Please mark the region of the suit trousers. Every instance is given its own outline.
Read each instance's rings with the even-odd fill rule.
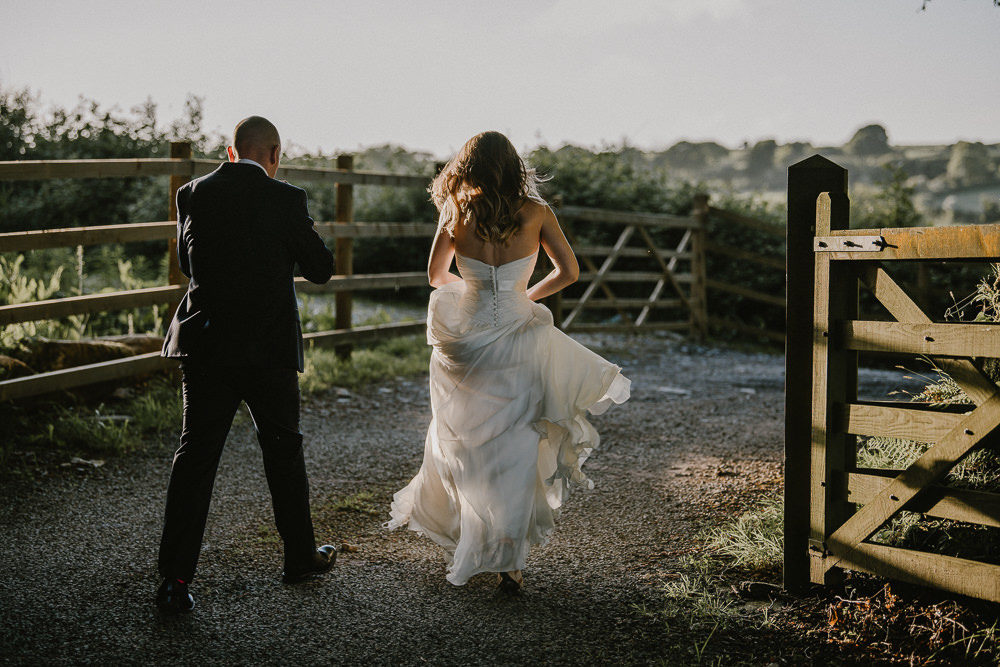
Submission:
[[[253,419],[263,457],[264,470],[271,495],[276,526],[283,542],[286,568],[309,562],[315,547],[301,435],[299,431],[299,393],[297,371],[289,368],[277,368],[217,366],[202,362],[185,361],[182,365],[183,416],[180,446],[173,457],[159,556],[159,572],[165,578],[176,578],[187,582],[193,579],[199,556],[218,465],[227,436],[240,403],[245,401]]]

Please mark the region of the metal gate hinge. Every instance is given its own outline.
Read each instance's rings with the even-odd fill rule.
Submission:
[[[814,555],[825,557],[831,553],[828,550],[825,542],[813,539],[808,539],[808,547],[810,551],[814,552]]]
[[[814,237],[814,252],[879,252],[890,246],[882,236],[869,235],[857,236],[830,236]]]

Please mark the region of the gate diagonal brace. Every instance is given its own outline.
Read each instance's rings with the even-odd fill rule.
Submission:
[[[879,264],[862,268],[860,276],[864,285],[888,311],[893,318],[900,322],[929,323],[933,322],[923,311]],[[979,405],[990,398],[997,390],[997,386],[967,359],[932,357],[932,361],[952,378],[975,404]]]
[[[824,564],[825,569],[832,568],[858,548],[859,544],[902,509],[917,495],[945,476],[960,460],[985,439],[996,433],[1000,425],[1000,392],[995,392],[993,396],[972,411],[951,430],[901,473],[880,492],[846,521],[826,539],[826,545],[835,555]]]

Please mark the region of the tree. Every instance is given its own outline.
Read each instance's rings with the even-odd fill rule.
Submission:
[[[859,129],[844,147],[845,151],[860,156],[872,156],[881,155],[890,151],[887,132],[883,126],[876,124],[872,124]]]

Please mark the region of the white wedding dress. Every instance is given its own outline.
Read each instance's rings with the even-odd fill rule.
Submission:
[[[463,279],[436,289],[429,299],[427,337],[433,349],[430,365],[431,423],[427,432],[422,467],[410,483],[394,495],[388,528],[406,525],[444,547],[449,557],[447,580],[460,586],[477,573],[522,570],[530,545],[547,542],[562,504],[575,486],[593,487],[580,468],[599,441],[599,435],[585,417],[585,411],[597,414],[629,398],[630,381],[613,365],[555,328],[549,310],[527,298],[526,289],[538,252],[497,267],[457,254],[456,263]]]

